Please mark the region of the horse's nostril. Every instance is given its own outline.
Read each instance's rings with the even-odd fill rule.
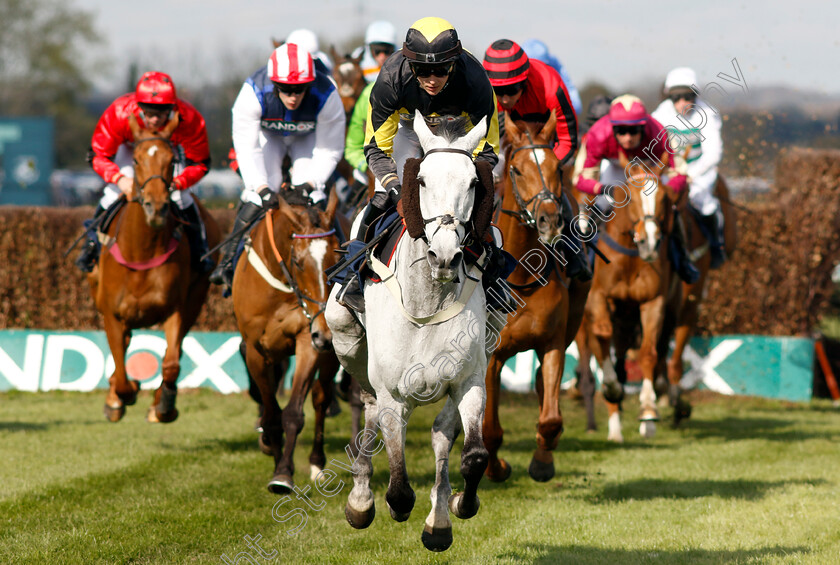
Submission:
[[[463,254],[461,251],[457,251],[454,255],[451,261],[451,268],[453,269],[457,269],[460,265],[461,262],[463,258]]]

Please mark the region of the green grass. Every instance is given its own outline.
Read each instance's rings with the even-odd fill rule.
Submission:
[[[313,502],[327,502],[322,512],[310,510],[307,524],[296,537],[284,533],[294,522],[277,523],[270,513],[277,498],[264,488],[272,472],[272,461],[256,449],[255,407],[248,397],[189,391],[179,395],[180,420],[170,425],[148,425],[143,419],[151,397],[145,392],[120,424],[108,424],[100,413],[105,393],[13,393],[0,395],[0,564],[153,563],[220,563],[223,552],[232,558],[248,549],[242,536],[262,536],[261,547],[279,553],[273,560],[256,559],[260,563],[510,563],[634,564],[639,563],[840,563],[838,440],[840,436],[840,414],[823,401],[809,405],[695,394],[694,418],[676,432],[661,424],[656,437],[646,442],[637,435],[637,401],[627,402],[624,446],[606,443],[605,409],[599,404],[599,432],[586,435],[582,410],[574,401],[563,399],[566,430],[555,456],[557,476],[546,484],[534,483],[526,474],[534,443],[535,397],[510,395],[503,398],[502,420],[507,429],[502,453],[515,468],[507,484],[481,483],[479,515],[466,522],[453,517],[454,543],[445,554],[425,551],[419,539],[430,506],[429,491],[434,480],[429,429],[436,410],[423,408],[414,415],[408,429],[408,466],[418,504],[407,523],[392,522],[383,499],[388,479],[384,452],[373,458],[377,516],[368,530],[354,531],[344,520],[343,509],[351,483],[349,473],[336,469],[346,486],[334,499],[309,491]],[[327,422],[328,458],[339,458],[349,437],[349,409]],[[296,458],[298,486],[307,486],[312,417],[309,413]],[[459,442],[454,450],[451,474],[454,488],[463,486],[458,470]],[[283,508],[306,507],[294,499]]]

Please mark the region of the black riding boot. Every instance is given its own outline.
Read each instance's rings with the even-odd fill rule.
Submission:
[[[574,212],[568,199],[564,192],[561,197],[562,205],[562,213],[564,224],[563,234],[576,245],[577,250],[564,241],[562,243],[564,257],[566,258],[567,262],[565,269],[567,275],[571,278],[576,279],[582,282],[586,282],[592,279],[593,275],[583,243],[577,237],[572,230],[572,223],[575,217]]]
[[[494,243],[484,243],[485,250],[489,258],[482,277],[482,283],[485,293],[487,309],[511,314],[515,312],[518,305],[511,293],[508,285],[503,283],[515,267],[515,260],[506,253],[494,239]]]
[[[354,310],[359,313],[365,313],[365,306],[359,273],[354,271],[347,278],[336,296],[336,301],[341,305]],[[371,200],[363,217],[359,227],[357,240],[364,240],[369,226],[389,210],[386,193],[377,193]],[[386,198],[377,198],[381,194]]]
[[[209,278],[210,282],[214,284],[223,284],[228,287],[232,285],[233,271],[233,261],[235,253],[241,241],[245,234],[245,227],[258,218],[263,211],[263,208],[250,202],[244,202],[240,207],[235,218],[234,225],[231,233],[237,235],[226,240],[221,249],[222,257],[215,269],[211,274]]]
[[[673,242],[672,249],[675,256],[671,258],[679,277],[685,282],[689,284],[694,284],[700,278],[700,273],[692,262],[687,249],[685,231],[679,212],[675,210],[675,221],[671,241]]]
[[[178,211],[182,219],[186,222],[184,225],[185,232],[189,241],[191,252],[191,262],[194,269],[198,272],[203,274],[211,271],[216,266],[211,256],[207,256],[204,260],[199,259],[207,254],[209,250],[206,234],[206,231],[197,206],[193,204],[188,207]]]
[[[723,217],[721,211],[717,212],[707,216],[701,216],[701,220],[709,233],[710,257],[711,255],[710,269],[718,269],[726,260],[726,255],[724,247]]]
[[[84,222],[84,227],[87,228],[87,237],[83,243],[80,253],[75,261],[75,265],[84,272],[88,273],[92,271],[98,259],[99,255],[100,245],[97,238],[97,234],[95,229],[90,229],[92,225],[96,222],[106,210],[99,204],[95,211],[93,218],[89,219]]]

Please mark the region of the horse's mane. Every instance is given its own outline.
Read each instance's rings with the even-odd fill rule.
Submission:
[[[434,132],[435,135],[443,138],[447,143],[451,144],[466,134],[466,117],[457,117],[452,119],[447,119],[437,126]]]

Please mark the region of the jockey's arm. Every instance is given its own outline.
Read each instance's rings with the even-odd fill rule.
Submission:
[[[562,165],[568,164],[573,159],[579,145],[577,117],[569,95],[564,85],[560,85],[557,90],[553,95],[554,100],[549,99],[556,117],[556,127],[557,141],[554,147],[555,154]]]
[[[115,101],[105,111],[98,121],[91,140],[91,156],[90,163],[94,171],[107,183],[117,183],[123,176],[118,165],[113,160],[120,146],[131,139],[130,130],[122,126],[122,121],[117,111],[117,102]]]
[[[393,141],[399,127],[399,104],[395,92],[383,79],[381,73],[371,92],[365,134],[366,143],[364,151],[368,166],[376,178],[387,191],[394,189],[400,185],[396,164],[391,156],[393,148]]]
[[[701,142],[702,155],[691,165],[691,175],[698,177],[708,172],[714,168],[718,167],[723,155],[723,144],[721,134],[722,123],[719,115],[715,113],[710,108],[706,107],[705,110],[707,121],[701,131],[704,138]]]
[[[265,164],[263,150],[260,143],[261,118],[262,110],[252,85],[246,82],[243,86],[233,105],[232,112],[232,139],[245,188],[258,192],[262,188],[268,186],[268,176]]]
[[[334,90],[329,96],[318,115],[315,130],[316,137],[310,165],[308,169],[307,180],[315,189],[323,189],[327,181],[341,159],[344,149],[344,136],[346,120],[343,106],[338,92]]]
[[[185,161],[183,171],[173,181],[173,186],[179,190],[184,190],[194,185],[207,174],[211,163],[205,120],[197,110],[190,108],[184,108],[179,125],[176,131],[177,138],[177,144],[183,148]]]
[[[591,136],[587,136],[586,143],[581,147],[576,160],[574,177],[577,190],[581,192],[596,195],[602,192],[602,185],[600,182],[600,176],[602,156],[600,151],[593,145]]]

